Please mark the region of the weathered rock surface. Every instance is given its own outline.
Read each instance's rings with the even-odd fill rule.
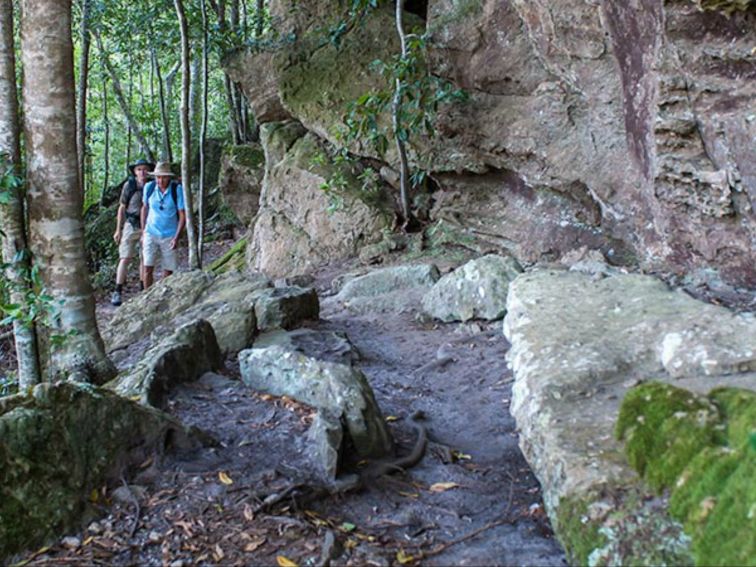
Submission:
[[[253,294],[257,326],[262,331],[277,329],[291,329],[299,325],[304,320],[317,320],[319,316],[319,302],[317,294],[313,288],[292,287],[274,288],[259,290]]]
[[[572,271],[541,270],[523,274],[510,284],[504,330],[512,346],[507,357],[515,373],[512,410],[521,432],[520,446],[543,486],[545,503],[563,543],[575,562],[583,562],[593,549],[581,548],[580,538],[589,527],[574,523],[587,514],[594,531],[609,519],[608,510],[623,508],[626,517],[652,515],[672,530],[677,530],[662,510],[651,513],[647,508],[635,509],[631,495],[644,492],[613,434],[621,402],[630,386],[649,379],[667,381],[703,394],[718,386],[754,387],[753,361],[756,354],[756,319],[751,315],[736,315],[724,308],[702,303],[683,293],[670,291],[661,281],[641,275],[598,276]],[[654,543],[647,548],[634,550],[635,558],[644,563]]]
[[[277,344],[265,347],[248,349],[239,353],[240,368],[243,381],[252,388],[275,395],[286,395],[324,411],[341,419],[359,455],[376,458],[388,455],[392,450],[392,440],[368,382],[363,373],[349,364],[334,362],[298,350],[287,339]],[[330,437],[332,426],[323,425],[322,432]],[[324,465],[324,470],[333,470],[332,465]],[[332,454],[325,450],[319,454],[326,455]]]
[[[262,147],[258,144],[251,143],[246,145],[232,146],[227,148],[222,157],[218,182],[224,202],[244,226],[248,226],[259,210],[259,200],[265,168],[265,157]]]
[[[423,296],[441,277],[435,265],[429,264],[389,267],[375,270],[363,275],[357,276],[344,282],[338,294],[324,301],[324,305],[336,302],[342,304],[354,313],[366,313],[397,312],[419,308]]]
[[[305,354],[326,361],[350,365],[361,359],[359,354],[345,333],[339,332],[316,331],[311,329],[298,329],[291,331],[273,331],[262,334],[255,339],[254,348],[265,348],[276,345],[282,346],[290,350],[295,350]]]
[[[251,296],[255,291],[271,286],[270,281],[261,274],[230,272],[217,276],[197,270],[188,272],[179,272],[157,283],[146,292],[128,301],[121,306],[102,333],[109,352],[126,347],[154,333],[159,337],[172,333],[178,325],[189,320],[206,316],[212,322],[217,324],[222,350],[233,350],[241,343],[247,343],[250,338],[249,319],[254,303]],[[232,320],[245,322],[246,328],[238,330],[242,337],[229,336],[231,329],[222,328]]]
[[[523,271],[516,259],[492,254],[472,260],[438,280],[422,300],[423,310],[428,314],[444,322],[465,321],[472,319],[496,320],[502,318],[506,312],[506,302],[509,283]]]
[[[218,345],[213,328],[208,322],[200,319],[184,325],[168,336],[161,340],[145,354],[136,366],[107,385],[108,387],[123,397],[139,401],[143,404],[161,408],[171,388],[176,384],[195,381],[208,371],[218,370],[223,364],[222,352]]]
[[[266,169],[260,201],[260,210],[254,223],[247,251],[247,264],[273,277],[304,273],[326,262],[356,255],[361,246],[380,240],[381,231],[390,227],[392,216],[385,192],[380,186],[365,192],[356,172],[346,166],[334,164],[315,135],[308,132],[297,122],[269,123],[261,126],[261,140],[265,151]],[[340,187],[328,194],[322,187],[338,175]]]
[[[554,5],[542,2],[430,0],[427,13],[432,71],[468,91],[470,101],[441,109],[435,137],[423,166],[439,184],[433,218],[452,221],[478,241],[509,251],[522,260],[555,259],[572,247],[600,248],[611,261],[630,264],[636,257],[644,266],[671,271],[694,271],[750,288],[756,284],[755,220],[756,186],[756,126],[751,103],[756,93],[756,57],[751,48],[756,38],[756,14],[748,2],[648,2],[641,7],[622,1],[590,3],[572,0]],[[286,113],[322,138],[334,142],[347,104],[374,88],[385,88],[381,78],[366,71],[368,62],[397,53],[390,10],[379,10],[364,23],[345,30],[338,50],[324,34],[341,15],[328,2],[310,2],[306,9],[290,0],[280,0],[273,7],[280,31],[295,32],[298,41],[279,45],[278,56],[238,54],[237,74],[252,99],[258,76],[267,78],[264,100],[275,100]],[[349,150],[393,164],[393,153],[377,157],[365,142]],[[415,151],[429,144],[416,138]]]
[[[38,384],[30,395],[19,395],[0,399],[0,558],[43,543],[47,540],[77,527],[88,506],[91,492],[108,480],[118,478],[124,468],[141,463],[154,451],[163,451],[169,442],[188,448],[195,443],[182,425],[169,416],[151,408],[146,408],[106,390],[76,383]]]

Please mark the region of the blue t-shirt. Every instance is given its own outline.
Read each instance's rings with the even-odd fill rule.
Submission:
[[[178,210],[184,210],[183,192],[182,187],[179,183],[176,188],[176,197],[178,202],[174,203],[170,185],[163,194],[155,181],[151,181],[145,185],[143,193],[143,203],[150,207],[147,213],[146,228],[147,232],[153,236],[161,238],[174,237],[178,226]],[[150,193],[149,200],[147,198]]]

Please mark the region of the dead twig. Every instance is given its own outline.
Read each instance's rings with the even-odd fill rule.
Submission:
[[[504,524],[511,523],[510,519],[507,517],[489,523],[461,537],[439,545],[428,551],[422,551],[414,557],[417,560],[428,558],[442,553],[451,547],[470,540],[484,532]]]

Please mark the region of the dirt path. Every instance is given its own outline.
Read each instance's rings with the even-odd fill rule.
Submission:
[[[297,485],[309,466],[302,458],[305,434],[314,412],[294,401],[255,393],[240,383],[235,358],[229,358],[223,375],[209,375],[174,392],[167,409],[188,424],[212,433],[218,444],[190,454],[173,454],[145,462],[127,483],[125,479],[102,489],[98,498],[104,514],[84,531],[26,559],[37,565],[86,563],[168,565],[175,567],[192,564],[287,565],[286,560],[302,565],[389,565],[403,563],[437,565],[562,565],[565,559],[544,515],[539,488],[518,448],[514,422],[508,411],[512,378],[503,360],[508,346],[501,333],[501,325],[437,325],[417,322],[412,314],[354,317],[337,307],[324,310],[314,329],[345,331],[362,356],[359,365],[367,375],[402,453],[409,451],[416,434],[408,416],[422,409],[430,441],[424,459],[410,471],[379,479],[358,492],[328,497]]]

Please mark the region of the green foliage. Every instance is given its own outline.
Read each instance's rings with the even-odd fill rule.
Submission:
[[[370,207],[380,210],[385,208],[381,181],[378,172],[373,168],[365,165],[357,158],[353,156],[344,148],[338,149],[331,146],[328,150],[317,153],[310,161],[311,171],[316,172],[323,176],[326,180],[318,187],[327,195],[329,203],[326,211],[330,214],[346,209],[350,197],[358,199]]]

